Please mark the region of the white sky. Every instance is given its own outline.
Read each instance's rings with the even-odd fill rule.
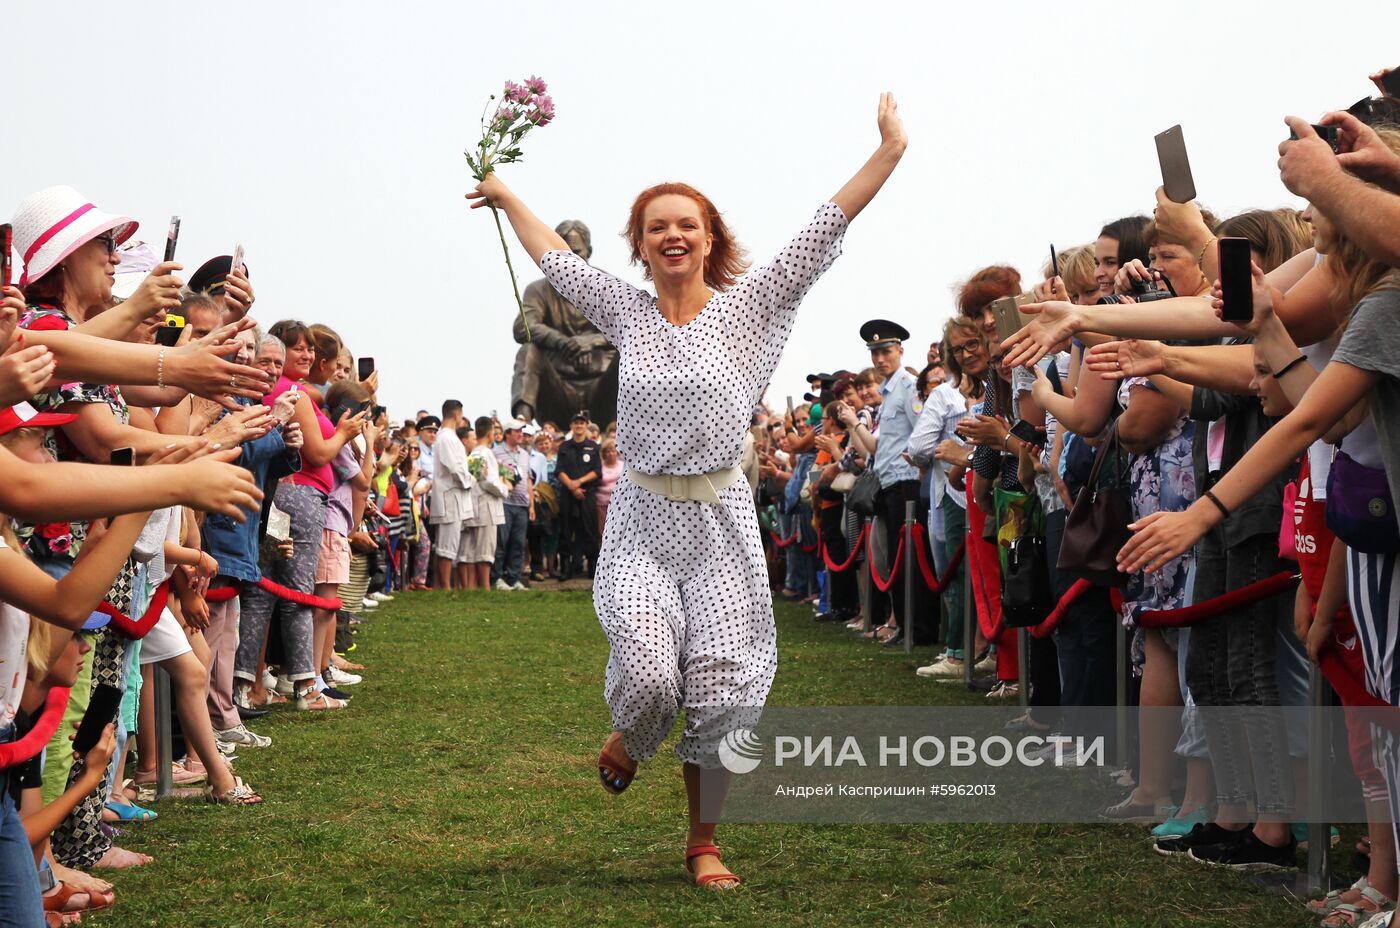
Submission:
[[[398,419],[456,396],[472,416],[508,408],[515,305],[489,213],[468,211],[461,195],[472,183],[460,151],[476,142],[482,103],[504,80],[543,75],[557,104],[557,121],[527,138],[524,161],[501,174],[547,222],[579,217],[594,230],[595,264],[640,283],[618,234],[635,193],[660,180],[689,181],[714,199],[755,259],[767,260],[858,167],[876,145],[875,108],[880,90],[896,91],[911,143],[900,169],[846,236],[844,256],[808,296],[768,396],[803,393],[805,372],[866,364],[857,329],[869,317],[893,318],[914,333],[908,361],[916,366],[952,308],[952,289],[976,267],[1004,261],[1035,275],[1051,242],[1062,248],[1091,240],[1106,220],[1149,209],[1159,178],[1152,135],[1181,122],[1202,202],[1218,213],[1298,203],[1279,183],[1274,163],[1286,113],[1315,117],[1368,94],[1370,70],[1399,62],[1400,4],[1074,3],[885,4],[876,2],[490,3],[251,0],[204,2],[6,0],[0,11],[8,99],[0,206],[6,216],[29,193],[57,182],[74,185],[101,208],[138,217],[145,240],[159,241],[172,212],[183,216],[179,255],[188,270],[243,241],[259,299],[253,314],[265,324],[287,316],[332,324],[356,352],[378,358],[385,400]],[[514,247],[522,287],[540,275]]]

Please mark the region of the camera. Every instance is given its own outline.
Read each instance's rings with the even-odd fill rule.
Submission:
[[[1161,277],[1160,282],[1156,280],[1132,280],[1132,295],[1136,302],[1143,303],[1172,298],[1177,296],[1168,278]]]
[[[1340,127],[1333,125],[1326,125],[1312,124],[1311,127],[1320,138],[1327,143],[1334,153],[1340,153]],[[1290,140],[1298,140],[1296,132],[1290,131]]]

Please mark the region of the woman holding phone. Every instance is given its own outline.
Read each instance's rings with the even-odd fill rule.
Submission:
[[[776,670],[776,637],[767,573],[752,497],[737,465],[751,414],[776,366],[804,294],[838,255],[846,226],[875,196],[898,164],[908,142],[892,94],[882,94],[877,112],[881,141],[874,155],[772,262],[747,273],[741,250],[712,202],[687,184],[664,184],[644,190],[632,205],[627,230],[633,258],[655,284],[655,297],[586,264],[493,173],[467,196],[474,208],[491,204],[505,213],[524,248],[558,290],[604,332],[619,351],[620,382],[617,445],[628,468],[614,491],[594,588],[594,604],[611,645],[605,692],[614,725],[597,763],[605,789],[619,793],[631,783],[639,762],[654,755],[683,705],[687,722],[679,747],[690,806],[686,866],[698,886],[728,890],[740,885],[714,847],[714,809],[729,782],[717,759],[722,737],[756,724]],[[702,780],[706,792],[706,815],[700,809]]]

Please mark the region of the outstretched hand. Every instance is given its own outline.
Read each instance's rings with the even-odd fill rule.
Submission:
[[[902,120],[898,114],[898,108],[893,93],[885,92],[880,95],[877,119],[882,145],[896,147],[902,150],[907,144],[907,137]]]
[[[1036,364],[1048,354],[1060,349],[1078,332],[1079,319],[1074,304],[1064,301],[1049,301],[1024,305],[1018,308],[1022,314],[1036,317],[1001,343],[1000,347],[1004,354],[1003,360],[1007,367],[1028,367]]]
[[[1163,342],[1141,339],[1126,339],[1107,342],[1092,347],[1085,353],[1084,366],[1106,380],[1120,380],[1127,377],[1145,377],[1164,373]]]
[[[465,195],[466,199],[473,201],[470,207],[474,209],[486,206],[494,206],[510,195],[509,189],[500,179],[496,172],[491,172],[479,183],[476,188]]]

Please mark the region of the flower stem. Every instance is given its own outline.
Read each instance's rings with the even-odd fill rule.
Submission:
[[[490,208],[495,220],[509,273],[511,278],[513,290],[517,303],[521,321],[524,328],[526,342],[532,341],[530,329],[523,308],[523,302],[520,295],[517,282],[498,210],[492,204]]]

